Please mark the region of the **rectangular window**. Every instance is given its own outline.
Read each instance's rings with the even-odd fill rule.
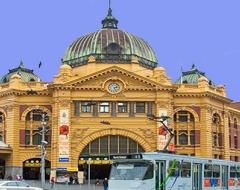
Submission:
[[[100,105],[100,112],[103,113],[108,113],[110,110],[110,106],[109,102],[101,102]]]
[[[220,176],[220,166],[218,165],[213,165],[213,169],[212,167],[213,171],[212,169],[213,173],[213,177],[215,178],[219,178]]]
[[[176,177],[178,176],[178,171],[180,166],[180,162],[178,161],[169,161],[169,165],[168,168],[171,168],[171,175],[169,176]]]
[[[110,152],[113,153],[118,153],[118,138],[115,137],[117,136],[110,136]]]
[[[210,164],[205,164],[204,167],[204,177],[207,178],[212,177],[212,165]]]
[[[127,103],[125,102],[118,102],[118,113],[127,113]]]
[[[137,102],[136,105],[136,113],[145,113],[145,102]]]
[[[91,104],[88,102],[82,102],[81,105],[81,112],[84,113],[90,113],[91,111]]]
[[[30,145],[30,130],[25,130],[25,143],[26,145]]]
[[[190,144],[193,145],[195,144],[195,132],[196,131],[192,130],[190,132]]]
[[[99,153],[108,153],[109,152],[108,149],[108,136],[103,136],[105,137],[101,137],[100,140],[100,150],[101,152]]]
[[[95,139],[95,140],[91,142],[91,153],[100,153],[98,152],[99,148],[98,146],[99,144],[99,139]]]
[[[182,164],[181,177],[184,178],[189,178],[191,175],[191,163],[189,162],[183,162]]]
[[[234,148],[239,148],[237,147],[238,141],[238,140],[237,136],[234,136]]]
[[[137,146],[136,141],[135,141],[131,139],[129,139],[129,153],[133,153],[136,152],[136,148]]]
[[[230,178],[236,178],[236,171],[237,171],[235,167],[236,166],[230,166]]]
[[[119,146],[120,144],[119,149],[119,153],[126,153],[127,151],[127,138],[122,136],[120,136],[119,139]]]

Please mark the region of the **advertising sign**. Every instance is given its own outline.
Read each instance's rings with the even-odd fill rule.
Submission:
[[[69,161],[69,110],[67,109],[63,109],[65,110],[60,110],[60,120],[59,137],[59,160]]]

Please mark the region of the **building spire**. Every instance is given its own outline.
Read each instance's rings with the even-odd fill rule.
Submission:
[[[112,0],[109,0],[109,4],[108,15],[104,18],[106,19],[102,20],[103,28],[110,28],[117,29],[118,20],[117,20],[112,16],[111,1]]]
[[[111,0],[109,0],[109,9],[111,9]]]

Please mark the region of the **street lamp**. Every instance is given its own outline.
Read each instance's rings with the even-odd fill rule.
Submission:
[[[39,128],[39,129],[42,134],[41,147],[42,147],[41,160],[41,177],[42,189],[44,189],[45,183],[45,156],[46,152],[45,145],[49,144],[47,143],[49,142],[45,141],[45,135],[48,131],[50,127],[49,126],[45,126],[46,124],[46,120],[50,119],[49,118],[49,115],[44,113],[42,110],[42,120],[41,124],[42,124]]]

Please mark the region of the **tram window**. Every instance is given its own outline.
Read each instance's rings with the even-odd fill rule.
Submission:
[[[187,178],[191,176],[191,163],[187,162],[183,162],[182,165],[181,173],[181,177],[187,177]]]
[[[204,167],[204,177],[212,177],[212,165],[210,164],[205,164]]]
[[[218,177],[216,178],[220,177],[220,166],[218,165],[213,165],[212,169],[213,168],[212,172],[213,170],[213,177]]]
[[[175,177],[179,175],[178,172],[180,166],[180,162],[178,161],[169,161],[169,171],[167,172],[171,172],[170,176]]]
[[[231,178],[235,178],[236,176],[236,170],[235,166],[231,166],[230,169],[230,176]]]
[[[240,178],[240,166],[237,166],[237,178]]]
[[[154,178],[153,177],[153,164],[149,164],[146,172],[144,176],[143,180],[150,179]]]

